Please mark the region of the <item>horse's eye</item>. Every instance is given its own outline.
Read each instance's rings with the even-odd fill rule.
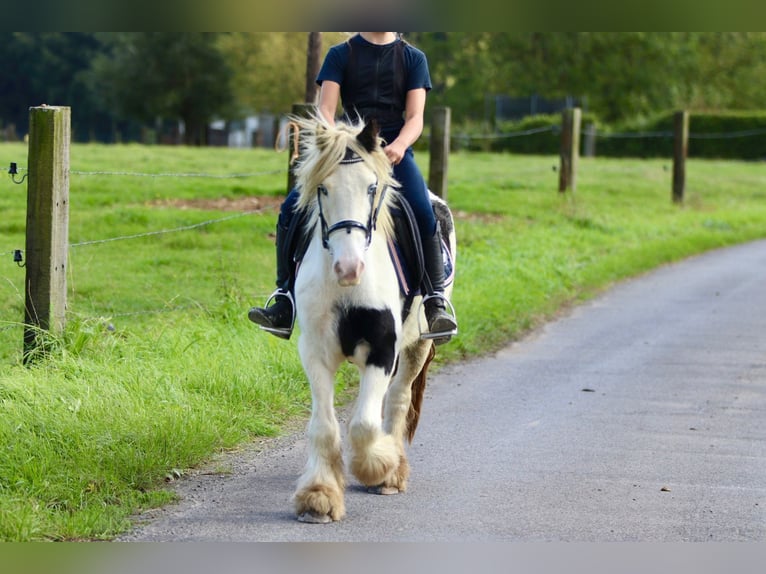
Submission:
[[[368,194],[370,195],[374,195],[376,192],[377,188],[377,184],[375,182],[368,187]]]
[[[326,187],[323,185],[319,185],[318,188],[318,192],[326,196],[328,195],[328,191]]]

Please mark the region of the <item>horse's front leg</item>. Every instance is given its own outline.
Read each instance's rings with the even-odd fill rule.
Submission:
[[[400,456],[396,471],[389,476],[375,491],[381,494],[393,494],[406,491],[410,470],[405,448],[405,441],[411,440],[419,419],[419,410],[425,388],[425,371],[421,374],[427,362],[431,362],[432,342],[421,340],[401,351],[397,370],[385,397],[384,410],[384,431],[393,437]],[[423,376],[414,386],[415,378]]]
[[[401,456],[394,437],[384,431],[382,424],[382,413],[383,401],[391,376],[390,370],[368,364],[360,369],[361,375],[359,395],[349,427],[349,436],[351,448],[350,470],[363,485],[376,489],[382,484],[389,482],[399,465]]]
[[[375,487],[387,481],[399,464],[400,453],[393,437],[382,429],[382,405],[394,368],[398,351],[398,331],[395,317],[389,308],[377,309],[360,308],[348,310],[339,323],[340,340],[346,356],[350,357],[361,372],[359,394],[349,426],[349,437],[351,448],[350,470],[364,486]]]
[[[344,492],[345,484],[341,445],[340,431],[334,408],[334,369],[324,364],[315,357],[308,357],[305,349],[301,349],[301,359],[310,383],[312,396],[312,411],[308,428],[308,458],[304,471],[299,480],[293,499],[298,520],[302,522],[323,523],[340,520],[345,514]]]

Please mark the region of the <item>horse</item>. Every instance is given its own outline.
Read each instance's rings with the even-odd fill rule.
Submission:
[[[421,332],[424,319],[421,294],[408,299],[402,292],[391,247],[395,232],[394,210],[400,199],[390,163],[386,157],[375,124],[359,120],[331,125],[316,113],[307,118],[293,118],[300,128],[301,158],[294,171],[299,195],[297,209],[307,214],[305,228],[311,239],[297,269],[294,288],[296,317],[299,328],[298,353],[311,388],[312,404],[307,430],[308,458],[292,498],[299,522],[326,523],[341,520],[346,514],[344,498],[346,479],[341,431],[334,407],[335,373],[346,360],[356,366],[359,373],[358,395],[347,428],[349,470],[369,492],[380,494],[405,493],[410,472],[404,440],[411,443],[419,420],[427,369],[434,355],[434,342]],[[456,251],[454,224],[446,202],[430,194],[445,245],[454,262]],[[444,296],[449,297],[453,288],[450,280]]]

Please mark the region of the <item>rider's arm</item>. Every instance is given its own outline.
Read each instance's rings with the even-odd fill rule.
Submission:
[[[326,80],[321,83],[318,107],[320,113],[327,121],[331,125],[335,125],[335,115],[338,105],[340,97],[340,84],[330,80]]]
[[[387,145],[384,149],[391,163],[395,165],[399,163],[408,147],[415,143],[422,133],[424,122],[424,112],[426,100],[426,90],[422,88],[407,91],[406,99],[405,123],[396,139]]]

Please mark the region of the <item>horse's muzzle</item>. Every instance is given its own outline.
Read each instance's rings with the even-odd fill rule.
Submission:
[[[363,259],[350,259],[348,260],[339,260],[334,263],[333,268],[340,286],[352,286],[360,284],[365,265]]]

